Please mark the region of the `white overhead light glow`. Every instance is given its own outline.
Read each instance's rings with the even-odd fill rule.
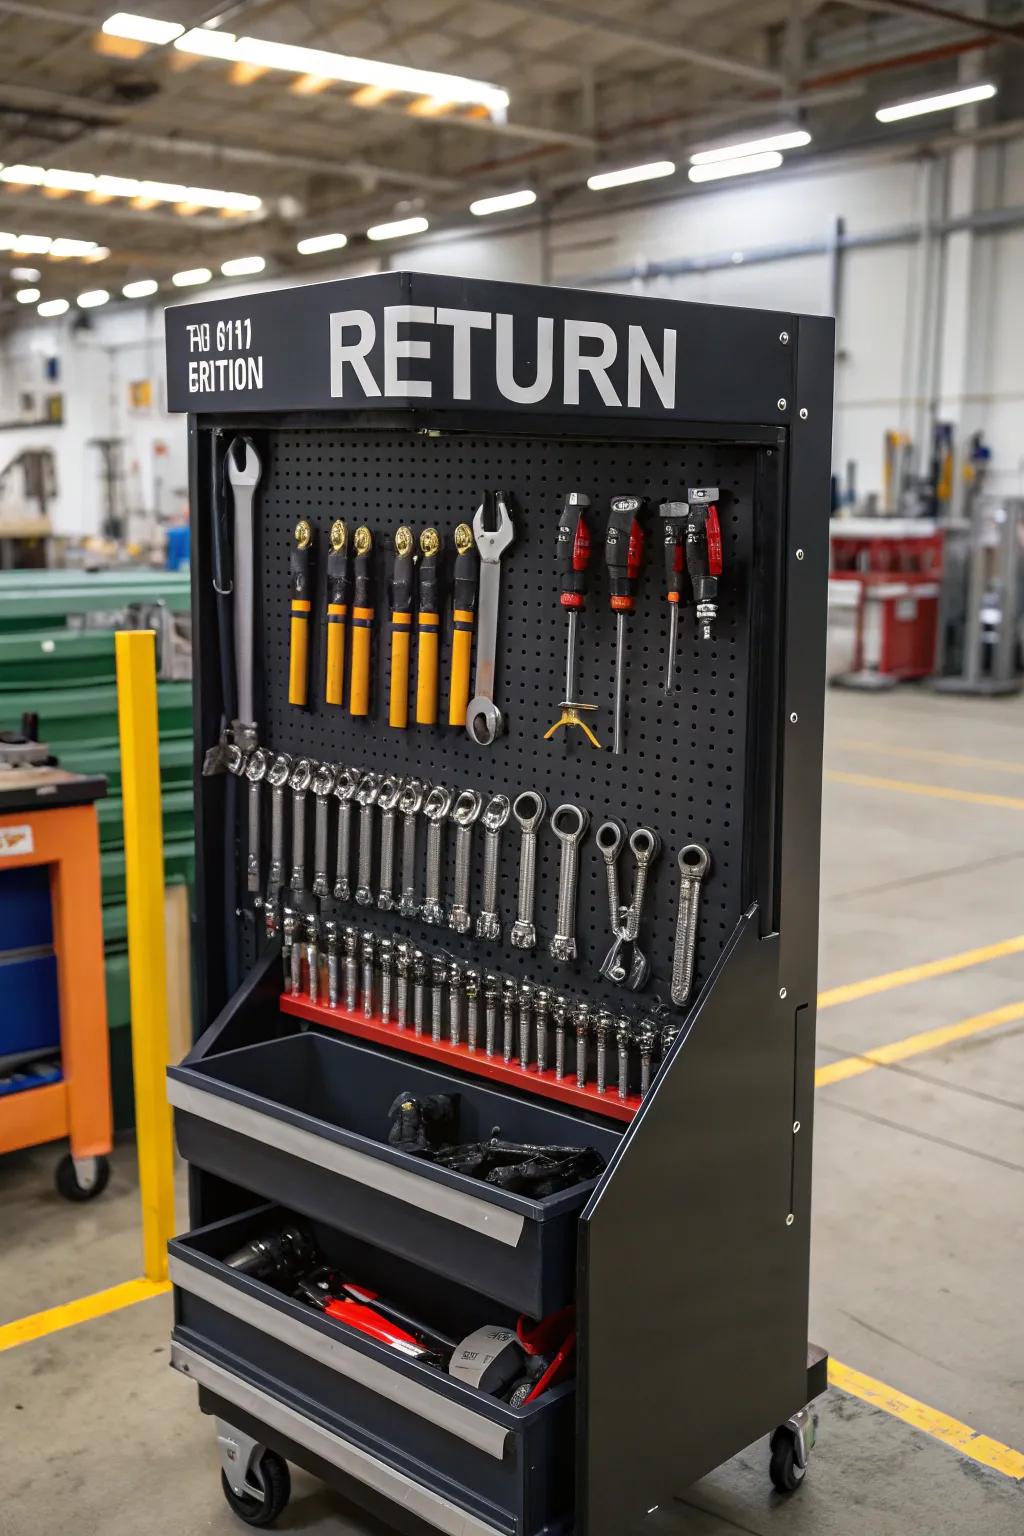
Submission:
[[[748,141],[720,146],[691,155],[690,163],[694,165],[711,164],[745,157],[765,152],[780,151],[805,147],[811,142],[811,134],[804,130],[791,130]]]
[[[50,242],[48,254],[58,259],[70,257],[94,257],[98,251],[103,250],[105,255],[110,253],[104,248],[98,247],[94,241],[85,240],[63,237],[58,237]]]
[[[27,254],[48,254],[54,241],[50,237],[28,234],[20,234],[15,237],[15,244],[11,247],[16,253]]]
[[[220,31],[211,27],[195,27],[176,38],[174,47],[182,52],[231,61],[237,60],[236,47],[237,39],[233,33]]]
[[[88,192],[94,190],[96,178],[93,174],[84,172],[59,169],[54,168],[46,170],[43,182],[44,187],[56,190]]]
[[[16,291],[14,296],[17,302],[21,304],[29,304],[36,303],[40,298],[40,289],[33,287],[26,287]]]
[[[183,270],[172,275],[171,282],[178,287],[198,286],[209,281],[212,276],[210,269],[201,267],[199,268]]]
[[[29,283],[35,283],[40,279],[41,273],[39,269],[27,267],[18,266],[11,268],[10,275],[13,280]]]
[[[587,185],[590,190],[603,190],[673,175],[676,169],[675,163],[666,160],[648,163],[622,169],[594,174],[587,179]]]
[[[106,34],[151,44],[164,45],[171,42],[185,30],[182,24],[136,14],[119,12],[113,14],[104,21],[102,31]]]
[[[380,241],[424,232],[429,226],[427,219],[420,216],[414,216],[409,218],[384,223],[367,229],[366,233],[369,240]]]
[[[777,150],[706,165],[692,166],[688,174],[691,181],[697,183],[778,169],[783,163],[783,157]]]
[[[193,204],[202,207],[242,212],[256,212],[262,207],[262,201],[257,195],[150,180],[21,164],[0,167],[0,179],[13,185],[38,186],[56,191],[92,193],[107,197],[141,198],[148,201],[176,204]]]
[[[525,189],[475,200],[470,205],[470,213],[476,216],[484,216],[529,206],[536,202],[536,193],[532,190]]]
[[[263,271],[266,265],[265,257],[257,256],[230,259],[222,263],[220,269],[223,276],[232,277],[258,274]]]
[[[329,233],[302,239],[297,244],[296,249],[299,254],[308,255],[344,248],[347,244],[347,236],[342,233]]]
[[[40,316],[47,318],[59,316],[67,312],[69,308],[69,301],[64,298],[57,298],[45,301],[38,305],[37,312]]]
[[[933,95],[877,109],[875,116],[880,122],[889,123],[935,112],[953,109],[993,98],[997,93],[997,87],[991,83],[984,83]]]
[[[42,185],[45,179],[46,172],[44,168],[40,166],[22,164],[6,165],[0,171],[0,179],[11,184],[28,186],[37,185]]]
[[[79,307],[86,309],[100,306],[108,302],[110,295],[107,290],[98,289],[84,292],[78,296],[76,301]]]
[[[137,299],[147,297],[156,292],[159,286],[157,280],[145,279],[131,282],[122,287],[122,295],[129,299]]]
[[[138,179],[102,174],[96,177],[94,191],[105,196],[134,198],[138,196],[140,184]]]

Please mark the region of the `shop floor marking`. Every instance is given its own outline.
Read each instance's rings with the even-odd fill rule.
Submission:
[[[993,759],[971,755],[945,752],[937,749],[921,748],[870,740],[839,738],[827,742],[828,747],[859,751],[879,755],[945,764],[958,767],[972,768],[1024,777],[1024,762]]]
[[[999,1007],[955,1023],[920,1032],[883,1046],[873,1048],[856,1055],[842,1058],[817,1069],[815,1076],[815,1086],[819,1088],[865,1074],[880,1067],[890,1066],[918,1055],[942,1048],[1006,1024],[1024,1019],[1024,1001]]]
[[[141,1277],[28,1316],[0,1326],[0,1352],[10,1349],[78,1324],[96,1319],[169,1292],[171,1288],[169,1281],[154,1282]]]
[[[818,1011],[878,994],[899,987],[947,975],[1001,958],[1024,952],[1024,934],[1012,938],[935,960],[889,972],[857,982],[825,990],[818,994],[817,1001]]]
[[[824,780],[900,793],[1019,811],[1024,811],[1024,798],[954,788],[947,786],[925,784],[829,769],[824,772]]]

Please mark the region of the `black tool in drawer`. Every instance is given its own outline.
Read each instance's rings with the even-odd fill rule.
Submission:
[[[178,1144],[185,1160],[459,1283],[470,1277],[479,1292],[538,1319],[556,1311],[575,1298],[577,1220],[594,1186],[591,1181],[539,1200],[507,1192],[485,1182],[432,1165],[387,1145],[388,1109],[397,1095],[457,1094],[459,1141],[483,1140],[498,1126],[503,1136],[539,1144],[593,1146],[608,1160],[619,1142],[618,1131],[345,1041],[311,1032],[234,1050],[169,1070],[169,1099],[176,1109]]]
[[[361,1464],[369,1480],[382,1468],[423,1487],[423,1517],[438,1524],[446,1506],[458,1530],[457,1510],[475,1516],[483,1529],[523,1536],[557,1531],[571,1510],[576,1386],[570,1381],[551,1389],[534,1403],[519,1409],[467,1386],[439,1370],[406,1357],[223,1262],[239,1246],[296,1218],[275,1206],[262,1206],[171,1242],[171,1277],[175,1287],[174,1364],[199,1381],[206,1370],[221,1390],[253,1388],[351,1449],[347,1471]],[[454,1334],[465,1334],[486,1321],[514,1327],[516,1315],[489,1299],[316,1222],[311,1228],[316,1247],[330,1262]]]

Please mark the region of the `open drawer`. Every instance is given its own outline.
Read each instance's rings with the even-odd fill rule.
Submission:
[[[438,1528],[455,1533],[494,1532],[523,1536],[560,1531],[572,1507],[576,1384],[567,1381],[518,1409],[386,1347],[223,1262],[239,1246],[295,1218],[275,1207],[263,1206],[172,1241],[170,1247],[175,1313],[173,1364],[221,1399],[266,1419],[291,1441],[386,1496],[394,1498]],[[314,1223],[316,1246],[333,1265],[457,1338],[488,1322],[514,1327],[515,1314],[467,1288],[433,1276],[364,1243]]]
[[[621,1137],[619,1131],[346,1040],[310,1032],[235,1049],[169,1070],[168,1094],[175,1108],[179,1149],[186,1161],[461,1284],[469,1277],[478,1292],[537,1319],[548,1315],[574,1300],[578,1217],[594,1186],[590,1181],[539,1200],[506,1192],[477,1179],[434,1166],[387,1144],[389,1107],[400,1094],[457,1096],[459,1142],[483,1140],[497,1128],[504,1137],[541,1144],[593,1146],[609,1160]]]

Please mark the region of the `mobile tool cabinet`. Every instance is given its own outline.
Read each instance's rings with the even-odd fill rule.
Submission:
[[[807,1341],[820,807],[834,333],[831,320],[569,290],[393,273],[173,308],[167,312],[169,402],[188,418],[193,510],[199,1041],[168,1079],[181,1151],[190,1164],[190,1231],[171,1246],[176,1318],[171,1364],[198,1383],[200,1407],[217,1419],[226,1496],[245,1521],[268,1525],[287,1500],[287,1461],[303,1466],[391,1524],[458,1534],[619,1536],[753,1440],[771,1434],[771,1478],[784,1489],[801,1482],[814,1436],[809,1404],[826,1386],[826,1355]],[[470,1050],[464,1040],[399,1029],[384,1015],[284,988],[281,929],[263,888],[249,889],[247,860],[271,843],[271,794],[249,797],[242,765],[256,742],[269,753],[512,797],[525,790],[590,811],[578,872],[575,963],[556,965],[548,947],[556,922],[560,848],[547,827],[537,841],[536,948],[508,944],[517,898],[517,840],[506,826],[496,885],[505,942],[423,925],[418,916],[323,896],[319,916],[579,999],[591,1010],[656,1014],[666,1049],[645,1095],[627,1049],[618,1083],[599,1091],[583,1055],[580,1078]],[[224,1257],[281,1211],[308,1224],[330,1260],[451,1327],[545,1315],[576,1301],[577,1374],[519,1409],[394,1352],[226,1265]],[[442,608],[438,724],[389,724],[390,545],[401,525],[451,532],[500,490],[513,517],[514,541],[502,558],[495,695],[505,727],[487,746],[446,722],[452,624]],[[588,495],[598,545],[613,496],[643,499],[648,543],[626,641],[626,751],[610,752],[616,626],[598,553],[578,634],[578,685],[602,749],[571,729],[544,739],[560,710],[567,638],[554,551],[561,506],[572,491]],[[518,1141],[596,1149],[607,1164],[601,1176],[539,1199],[506,1191],[388,1145],[385,1110],[395,1094],[456,1095],[461,1141],[500,1131]],[[723,546],[717,621],[705,641],[683,599],[675,693],[663,693],[668,628],[658,508],[714,485]],[[609,817],[657,828],[665,848],[651,872],[643,926],[651,979],[633,996],[602,971],[611,914],[593,829]],[[349,666],[356,620],[369,632],[369,711],[328,703],[328,530],[337,517],[373,529],[372,584],[349,614]],[[225,578],[226,453],[240,437],[257,456],[252,594]],[[707,848],[692,994],[677,1008],[669,1000],[681,882],[678,853],[692,842]],[[238,726],[222,606],[227,593],[254,624],[252,721]],[[312,559],[295,589],[295,524],[311,529]],[[295,695],[295,619],[304,627],[305,702]],[[299,864],[315,860],[312,793]],[[470,869],[478,907],[484,849],[477,835]],[[308,886],[284,897],[308,911]]]

